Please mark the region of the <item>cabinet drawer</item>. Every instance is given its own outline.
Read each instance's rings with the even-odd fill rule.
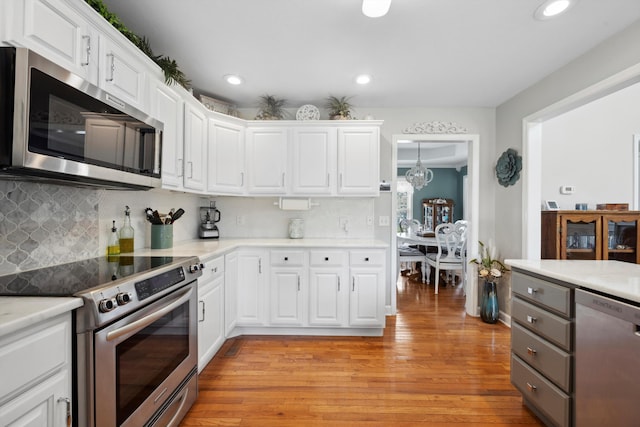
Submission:
[[[544,337],[567,351],[571,351],[571,344],[572,322],[562,318],[547,311],[515,297],[512,301],[512,318],[519,322],[524,327]]]
[[[304,266],[304,251],[280,250],[274,250],[270,252],[270,260],[272,266]]]
[[[343,251],[333,251],[329,250],[315,251],[315,250],[310,252],[310,265],[315,267],[324,266],[346,266],[348,261],[347,258],[347,253]]]
[[[381,266],[385,264],[385,251],[361,250],[351,250],[350,253],[350,266]]]
[[[204,265],[204,269],[202,271],[202,276],[198,279],[200,283],[205,283],[211,280],[224,274],[224,256],[219,257],[207,260],[201,260]]]
[[[562,314],[563,316],[571,317],[572,311],[571,288],[552,283],[533,277],[516,272],[512,272],[512,291],[526,300],[534,301]]]
[[[524,399],[533,405],[553,422],[559,426],[564,427],[570,426],[570,418],[571,398],[551,383],[530,367],[518,357],[512,354],[511,363],[511,382],[521,393]]]
[[[25,385],[32,385],[37,381],[41,381],[48,376],[63,369],[70,363],[71,343],[71,316],[68,314],[63,317],[58,317],[43,323],[23,330],[0,339],[0,364],[2,380],[0,382],[0,403],[15,392],[20,392]]]
[[[512,325],[512,351],[516,354],[524,361],[544,375],[567,393],[571,393],[571,366],[572,356],[546,341],[514,322]]]

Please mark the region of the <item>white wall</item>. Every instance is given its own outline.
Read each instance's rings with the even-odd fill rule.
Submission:
[[[640,97],[640,83],[614,93],[544,122],[542,126],[542,156],[543,172],[541,176],[542,200],[556,200],[561,209],[574,209],[576,203],[588,203],[590,209],[595,209],[597,203],[628,203],[631,207],[633,203],[633,144],[632,135],[640,132],[640,122],[637,108]],[[575,193],[571,195],[561,195],[559,189],[561,185],[575,185]]]

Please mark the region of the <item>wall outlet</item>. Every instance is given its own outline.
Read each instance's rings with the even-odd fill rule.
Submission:
[[[575,191],[575,187],[571,185],[565,185],[560,187],[560,193],[565,195],[569,195],[574,193]]]
[[[369,226],[373,226],[374,222],[374,217],[372,216],[367,216],[366,219],[366,225]]]
[[[388,216],[380,216],[379,219],[379,226],[390,226],[390,217]]]
[[[239,225],[245,225],[245,216],[243,215],[239,215],[237,216],[236,217],[236,224]]]
[[[349,217],[339,217],[339,228],[344,231],[347,232],[348,232],[349,228]]]

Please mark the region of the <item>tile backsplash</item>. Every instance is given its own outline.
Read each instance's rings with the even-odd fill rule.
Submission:
[[[99,252],[98,229],[99,220],[98,209],[99,199],[97,190],[30,182],[0,180],[0,275],[22,270],[26,270],[98,256]]]

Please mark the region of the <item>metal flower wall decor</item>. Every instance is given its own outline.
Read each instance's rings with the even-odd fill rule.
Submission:
[[[515,149],[509,148],[499,158],[496,165],[496,175],[500,184],[505,187],[507,187],[516,183],[520,177],[520,172],[522,169],[522,158]]]

